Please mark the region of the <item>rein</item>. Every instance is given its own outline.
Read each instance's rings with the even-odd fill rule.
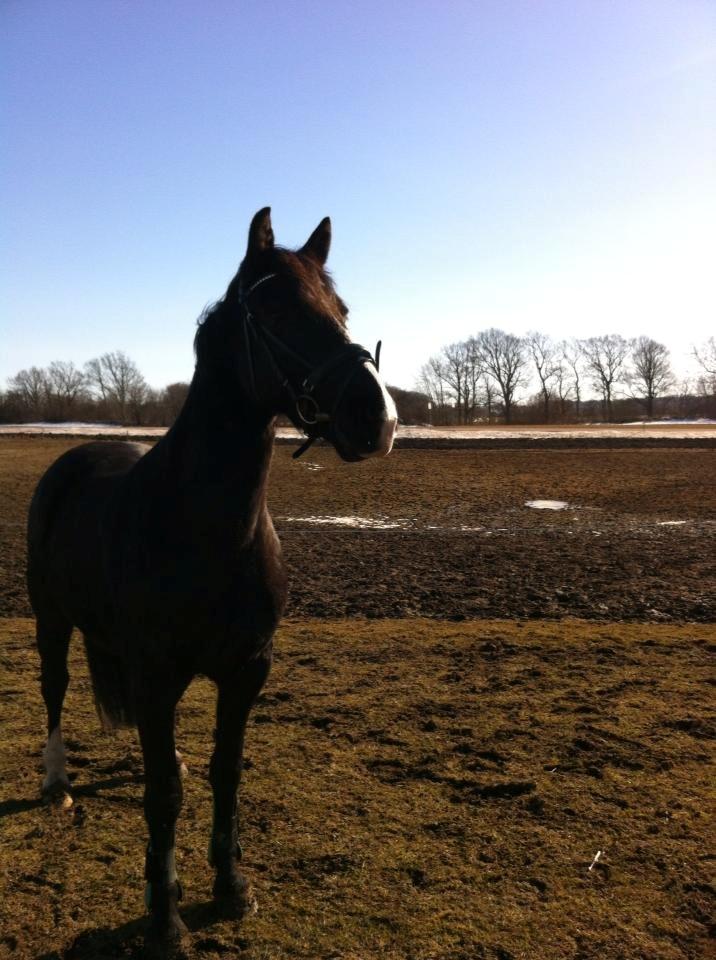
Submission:
[[[239,291],[239,304],[243,309],[243,329],[250,390],[256,402],[260,399],[257,391],[253,344],[258,343],[262,346],[275,378],[288,395],[307,436],[307,440],[292,455],[297,460],[320,436],[320,424],[331,423],[350,382],[364,363],[371,363],[379,370],[381,340],[377,343],[375,357],[364,347],[356,343],[346,344],[316,367],[255,319],[249,308],[248,301],[251,294],[263,283],[276,277],[277,273],[269,273],[257,280],[245,291]],[[324,412],[314,395],[316,390],[330,375],[338,372],[343,367],[347,367],[345,376],[329,412]],[[297,389],[277,358],[281,353],[307,372]]]

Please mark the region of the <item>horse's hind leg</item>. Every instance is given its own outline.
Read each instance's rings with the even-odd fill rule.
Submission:
[[[41,689],[47,712],[47,742],[43,752],[45,775],[42,787],[43,795],[57,797],[67,805],[72,802],[68,800],[70,786],[66,770],[66,757],[61,728],[61,715],[64,698],[68,684],[67,657],[72,625],[59,619],[38,616],[36,626],[36,641],[41,660]]]

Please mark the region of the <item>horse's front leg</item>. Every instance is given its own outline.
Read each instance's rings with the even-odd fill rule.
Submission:
[[[215,736],[215,747],[210,766],[210,780],[213,791],[213,822],[209,853],[209,861],[216,871],[213,894],[222,910],[230,916],[241,917],[248,911],[251,901],[248,882],[236,867],[242,853],[238,835],[238,791],[241,775],[245,729],[250,710],[268,675],[271,662],[270,647],[257,658],[242,666],[238,675],[224,678],[218,682],[217,717]]]
[[[160,948],[160,953],[168,946],[178,943],[187,931],[178,913],[177,904],[181,897],[181,888],[177,878],[175,860],[175,826],[182,804],[182,782],[176,756],[174,736],[175,706],[184,689],[168,691],[166,679],[157,678],[155,683],[143,683],[144,693],[136,701],[137,724],[143,752],[145,776],[144,810],[149,833],[149,841],[145,859],[146,901],[150,914],[149,941]]]

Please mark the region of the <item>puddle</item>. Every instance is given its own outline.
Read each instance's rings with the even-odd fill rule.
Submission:
[[[668,521],[663,521],[657,522],[657,526],[676,526],[688,524],[688,520],[670,520]]]
[[[540,499],[527,501],[523,504],[527,507],[534,509],[561,510],[568,508],[569,504],[567,502],[559,500],[547,500]]]
[[[299,464],[304,468],[311,471],[318,471],[326,468],[320,464],[314,462],[308,461],[299,461]]]

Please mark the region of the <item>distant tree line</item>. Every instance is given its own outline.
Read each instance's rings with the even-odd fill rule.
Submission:
[[[459,342],[446,345],[422,367],[416,389],[430,401],[429,420],[435,424],[468,424],[478,421],[514,423],[576,422],[597,419],[609,421],[640,418],[716,416],[716,345],[713,337],[692,351],[701,373],[692,381],[678,381],[672,369],[668,347],[647,336],[627,339],[618,334],[557,341],[535,330],[520,337],[493,327]]]
[[[109,423],[131,426],[169,426],[174,422],[188,394],[189,383],[175,382],[159,390],[150,387],[134,361],[121,351],[114,351],[90,360],[81,368],[70,361],[55,361],[45,368],[35,366],[21,370],[7,380],[7,389],[0,392],[0,423],[22,423],[38,421],[56,423],[71,421]],[[425,423],[428,417],[428,398],[418,392],[389,387],[404,422]]]
[[[114,351],[90,360],[81,369],[70,361],[54,361],[46,368],[32,367],[21,370],[7,380],[7,389],[0,393],[0,422],[67,421],[109,422],[125,425],[170,425],[180,410],[188,391],[188,383],[173,383],[160,390],[150,388],[135,362],[121,351]]]
[[[693,380],[679,382],[673,373],[668,348],[647,336],[628,340],[617,334],[556,341],[534,330],[521,337],[491,327],[461,342],[445,346],[422,367],[415,391],[388,385],[403,423],[466,424],[477,422],[533,423],[568,422],[603,419],[608,421],[660,417],[716,417],[716,342],[713,337],[692,350],[700,372]],[[65,421],[107,422],[136,426],[167,426],[173,423],[187,396],[189,384],[178,381],[158,390],[150,388],[135,362],[120,350],[90,360],[80,368],[70,361],[55,361],[45,368],[29,367],[8,378],[6,390],[0,392],[0,422]]]

